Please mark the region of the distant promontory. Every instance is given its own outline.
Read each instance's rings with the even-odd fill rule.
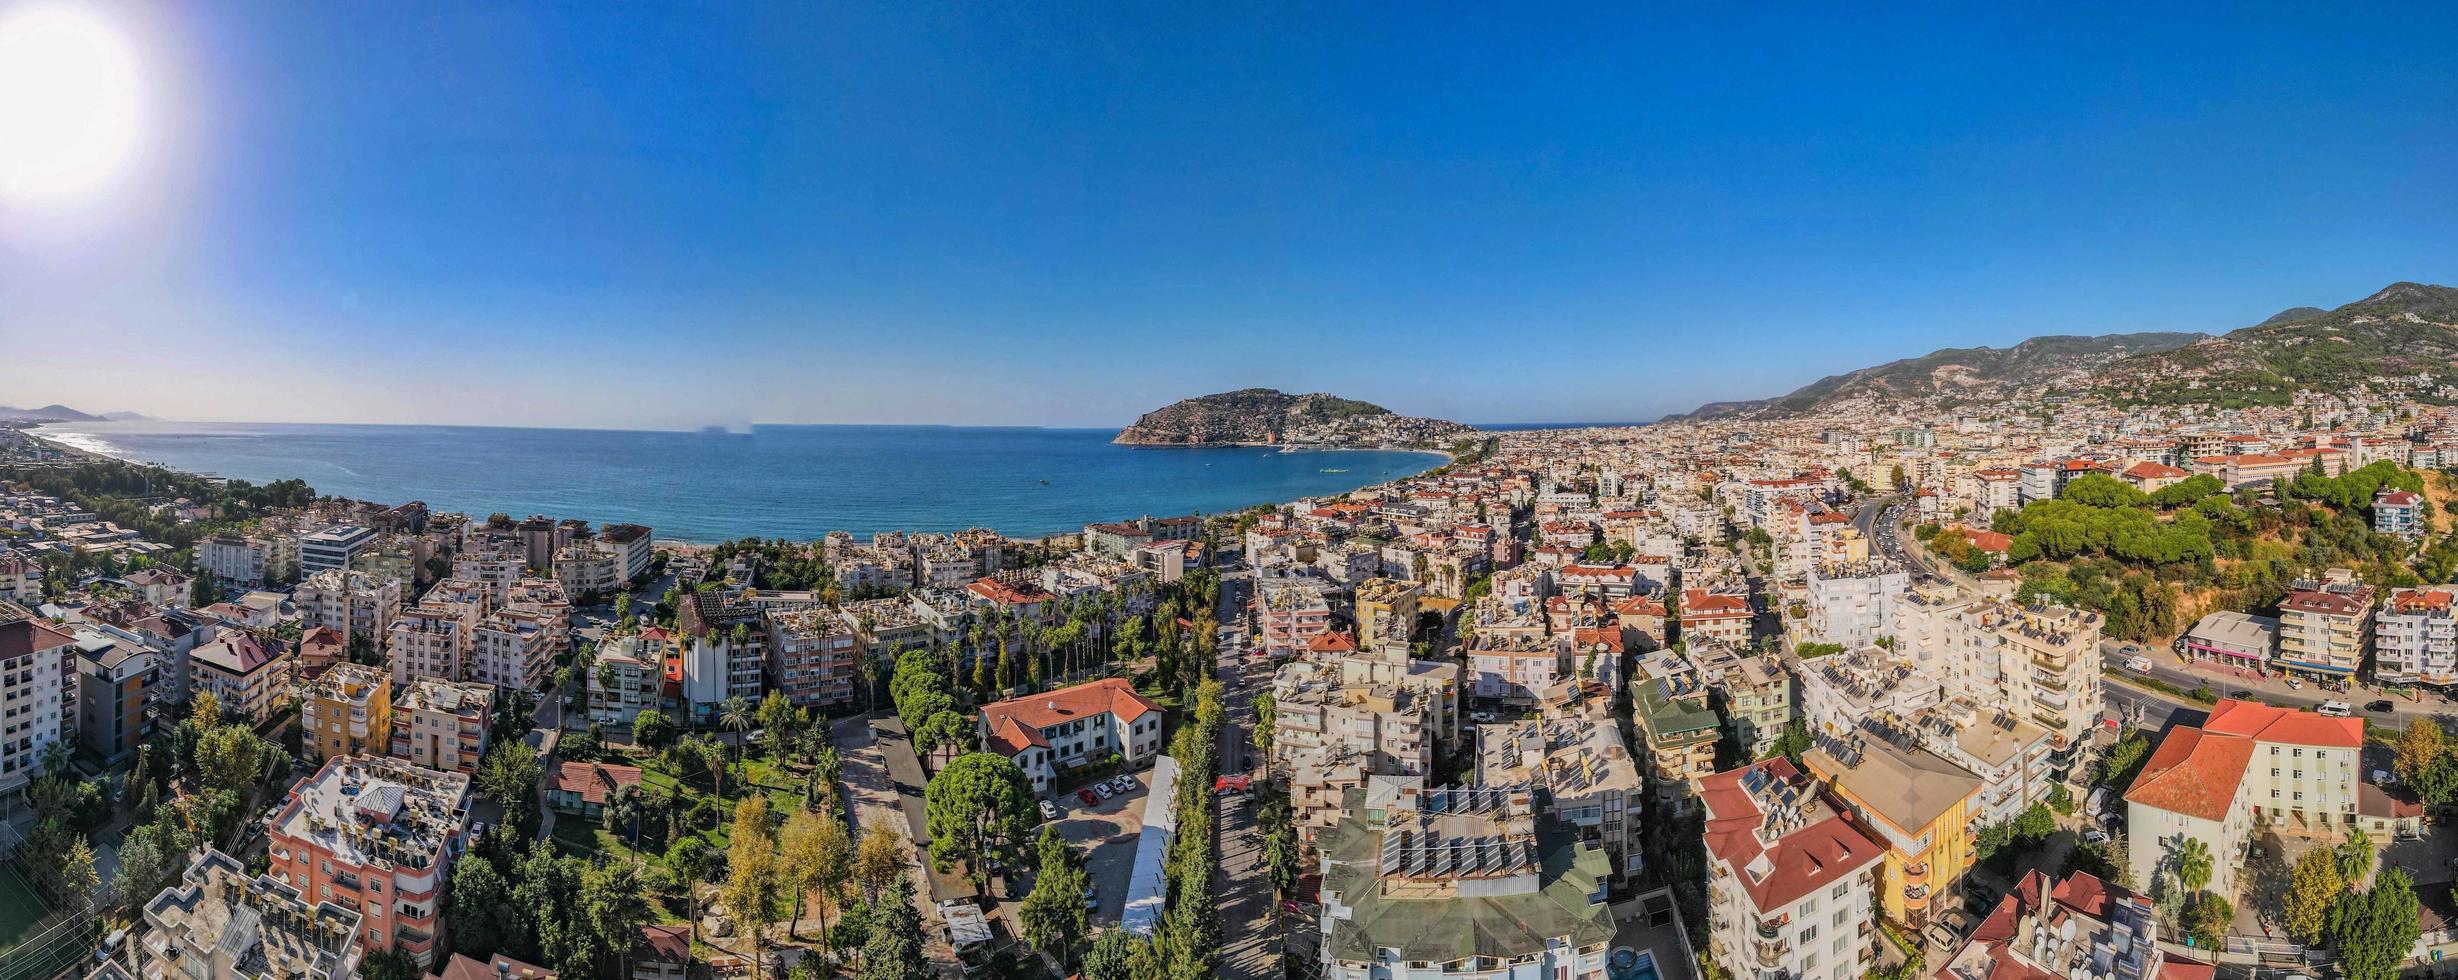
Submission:
[[[1252,388],[1186,399],[1145,414],[1112,440],[1118,444],[1153,446],[1289,445],[1344,448],[1446,448],[1475,433],[1473,428],[1456,422],[1398,415],[1379,405],[1324,393],[1293,395],[1269,388]]]

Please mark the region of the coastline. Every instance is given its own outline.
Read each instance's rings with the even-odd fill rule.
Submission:
[[[1422,467],[1336,493],[1303,495],[1307,497],[1330,497],[1367,491],[1421,476],[1457,463],[1461,455],[1448,449],[1270,443],[1137,444],[1110,442],[1131,449],[1155,448],[1170,449],[1293,449],[1305,453],[1379,452],[1434,457]],[[65,440],[60,433],[45,434],[40,430],[53,422],[16,429],[25,436],[73,458],[88,462],[112,462],[151,467],[208,480],[245,479],[147,460],[134,455],[118,455]],[[784,537],[772,531],[701,540],[685,535],[656,537],[652,540],[662,545],[702,549],[745,537]],[[1080,535],[1080,529],[1039,533],[1014,534],[989,527],[1009,540],[1024,544],[1047,545],[1056,540]],[[1282,506],[1297,498],[1277,498],[1225,510],[1191,509],[1187,512],[1209,517],[1257,506]],[[384,506],[394,506],[415,497],[395,501],[365,500]],[[362,499],[334,493],[318,488],[318,495]],[[313,486],[314,482],[301,475],[273,479],[301,479]],[[1127,516],[1113,515],[1095,520],[1121,520]],[[804,539],[816,541],[832,530]],[[588,517],[580,514],[556,514],[560,517]],[[1496,438],[1494,433],[1482,433],[1487,439]],[[889,529],[913,532],[910,527]],[[265,423],[295,425],[300,423]]]

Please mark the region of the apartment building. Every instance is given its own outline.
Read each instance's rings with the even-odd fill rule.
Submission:
[[[739,697],[756,702],[761,697],[768,664],[769,632],[762,609],[711,592],[686,595],[678,608],[676,632],[684,647],[683,668],[687,701],[695,720],[705,720],[728,698]]]
[[[2357,581],[2349,569],[2330,569],[2322,579],[2300,581],[2280,600],[2278,665],[2282,670],[2320,680],[2351,677],[2371,652],[2375,635],[2374,625],[2376,589]]]
[[[255,980],[265,976],[298,980],[352,980],[360,975],[362,953],[358,939],[365,919],[359,911],[335,900],[310,901],[296,888],[269,875],[248,876],[244,862],[210,846],[191,862],[179,880],[145,901],[125,943],[105,951],[86,980],[131,980],[180,977],[190,980]]]
[[[1677,617],[1681,641],[1702,637],[1715,640],[1737,648],[1749,648],[1752,643],[1753,612],[1746,596],[1694,588],[1683,591]]]
[[[1319,837],[1322,906],[1319,919],[1321,976],[1328,980],[1386,980],[1393,977],[1438,978],[1542,977],[1551,980],[1605,980],[1615,924],[1606,900],[1610,863],[1603,851],[1538,818],[1528,786],[1462,788],[1402,788],[1389,800],[1368,800],[1365,790],[1350,790],[1335,823]]]
[[[1615,723],[1598,697],[1584,703],[1596,710],[1584,712],[1548,711],[1538,720],[1480,726],[1478,735],[1477,784],[1483,786],[1529,786],[1543,791],[1548,813],[1576,830],[1580,842],[1603,849],[1619,881],[1634,880],[1642,869],[1643,842],[1639,836],[1641,797],[1645,784]]]
[[[226,715],[255,724],[265,722],[292,702],[293,654],[282,641],[244,629],[227,628],[214,639],[195,648],[189,656],[194,688],[214,694]]]
[[[423,602],[400,613],[388,632],[388,661],[395,684],[404,684],[420,678],[456,680],[462,677],[467,650],[473,640],[479,607],[439,602]]]
[[[489,722],[497,693],[495,688],[483,683],[458,683],[422,677],[399,687],[391,707],[390,756],[430,769],[467,774],[474,773],[489,747]]]
[[[770,675],[774,686],[798,707],[825,708],[851,703],[856,696],[857,670],[862,645],[860,634],[835,610],[808,610],[770,615],[769,624]]]
[[[1262,579],[1253,602],[1261,647],[1270,657],[1284,659],[1295,655],[1330,629],[1331,606],[1327,593],[1329,583],[1305,577],[1280,576]]]
[[[2385,488],[2376,494],[2373,501],[2373,527],[2376,532],[2395,535],[2412,541],[2420,539],[2428,528],[2423,512],[2425,504],[2423,495],[2410,491]]]
[[[114,764],[134,753],[153,732],[153,707],[159,661],[154,650],[124,633],[87,626],[76,629],[73,661],[77,742],[82,748]]]
[[[1046,791],[1061,772],[1117,755],[1131,768],[1143,765],[1160,753],[1163,718],[1158,706],[1136,693],[1126,679],[1107,678],[1093,682],[989,704],[980,709],[979,725],[984,748],[1010,759],[1024,772],[1036,792]]]
[[[267,538],[224,534],[207,538],[196,543],[196,561],[199,571],[226,585],[252,587],[285,579],[298,571],[298,548],[296,539],[279,536]]]
[[[1404,641],[1413,635],[1417,622],[1421,589],[1416,583],[1392,578],[1374,578],[1360,584],[1355,591],[1355,618],[1359,628],[1358,639],[1361,647],[1370,647],[1387,637],[1396,637]]]
[[[1977,599],[1951,586],[1908,589],[1897,610],[1896,648],[1925,673],[1940,680],[1945,698],[1961,698],[1987,709],[2002,709],[2047,728],[2058,747],[2057,767],[2064,770],[2087,739],[2100,711],[2103,619],[2099,613],[2051,604],[2024,605],[2001,599]]]
[[[294,592],[293,601],[303,628],[330,628],[348,637],[380,645],[388,635],[401,606],[402,588],[401,582],[354,571],[336,569],[317,572],[305,578]]]
[[[589,718],[594,723],[614,728],[629,728],[640,712],[659,710],[663,673],[662,644],[651,645],[637,635],[612,637],[600,645],[586,680],[589,697]]]
[[[299,695],[306,753],[316,761],[348,756],[387,753],[393,739],[391,677],[383,668],[345,662],[331,668],[303,686]]]
[[[1708,703],[1708,691],[1695,674],[1653,676],[1642,672],[1634,678],[1632,689],[1632,718],[1644,757],[1643,773],[1660,807],[1672,814],[1687,813],[1693,801],[1694,781],[1714,772],[1715,749],[1722,730],[1721,722]]]
[[[582,543],[564,546],[554,554],[551,576],[571,594],[582,596],[601,596],[613,593],[624,583],[620,556],[593,543]]]
[[[330,570],[348,570],[355,558],[374,544],[376,536],[371,528],[353,525],[343,525],[318,530],[301,536],[298,540],[298,570],[301,575],[309,575]]]
[[[1940,899],[1958,884],[1975,862],[1970,835],[1972,809],[1983,782],[1957,765],[1921,747],[1910,728],[1864,718],[1859,729],[1842,737],[1823,735],[1801,761],[1813,776],[1826,781],[1831,795],[1858,828],[1887,848],[1880,881],[1881,908],[1888,919],[1925,930]]]
[[[627,582],[638,579],[646,574],[654,558],[653,539],[650,527],[627,523],[604,524],[595,540],[598,545],[616,555],[622,581]]]
[[[2149,882],[2172,868],[2181,840],[2200,839],[2212,855],[2211,891],[2232,896],[2235,879],[2243,865],[2257,814],[2278,825],[2334,836],[2360,825],[2363,721],[2224,699],[2213,706],[2204,725],[2173,727],[2155,750],[2124,797],[2129,806],[2129,866],[2137,882]]]
[[[1563,647],[1551,636],[1519,632],[1479,633],[1469,638],[1466,652],[1472,693],[1477,699],[1513,705],[1531,705],[1565,673]]]
[[[1879,637],[1890,635],[1895,619],[1894,603],[1911,584],[1908,572],[1888,562],[1863,562],[1852,563],[1820,562],[1811,567],[1806,577],[1809,632],[1811,640],[1854,648],[1874,643]]]
[[[518,609],[504,609],[484,616],[470,634],[471,640],[464,662],[464,680],[489,684],[505,690],[532,691],[542,689],[562,646],[562,623],[548,614]]]
[[[2458,683],[2458,617],[2453,616],[2453,600],[2458,591],[2448,587],[2397,590],[2386,600],[2374,619],[2374,680],[2384,684],[2418,683],[2445,686]]]
[[[268,825],[267,842],[271,878],[297,890],[303,900],[334,903],[361,913],[360,946],[369,951],[400,951],[424,968],[437,962],[436,942],[441,924],[439,913],[454,857],[462,853],[470,799],[470,776],[455,772],[440,772],[389,757],[357,756],[327,760],[315,774],[295,785]]]
[[[1420,781],[1431,773],[1439,740],[1438,700],[1417,689],[1391,684],[1347,685],[1303,662],[1282,669],[1275,682],[1275,733],[1272,748],[1272,769],[1287,776],[1294,818],[1305,833],[1329,824],[1338,816],[1346,790],[1364,787],[1371,776],[1401,776]]]
[[[1710,952],[1734,976],[1748,980],[1858,980],[1874,962],[1875,910],[1871,903],[1885,860],[1885,850],[1833,806],[1812,779],[1782,757],[1708,776],[1700,784],[1709,867]]]

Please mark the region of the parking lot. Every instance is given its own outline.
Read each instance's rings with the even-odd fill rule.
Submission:
[[[1061,835],[1087,856],[1087,869],[1100,903],[1093,920],[1100,925],[1114,925],[1121,916],[1149,794],[1150,771],[1132,772],[1137,788],[1087,807],[1070,788],[1048,799],[1061,810],[1056,824]],[[1018,903],[1029,890],[1028,884],[1007,900]]]

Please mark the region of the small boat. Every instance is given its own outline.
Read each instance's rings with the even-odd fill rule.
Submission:
[[[1043,485],[1049,485],[1051,481],[1047,479],[1043,479],[1038,482]]]
[[[1317,471],[1320,473],[1330,474],[1345,473],[1350,471],[1345,468],[1324,468]]]

